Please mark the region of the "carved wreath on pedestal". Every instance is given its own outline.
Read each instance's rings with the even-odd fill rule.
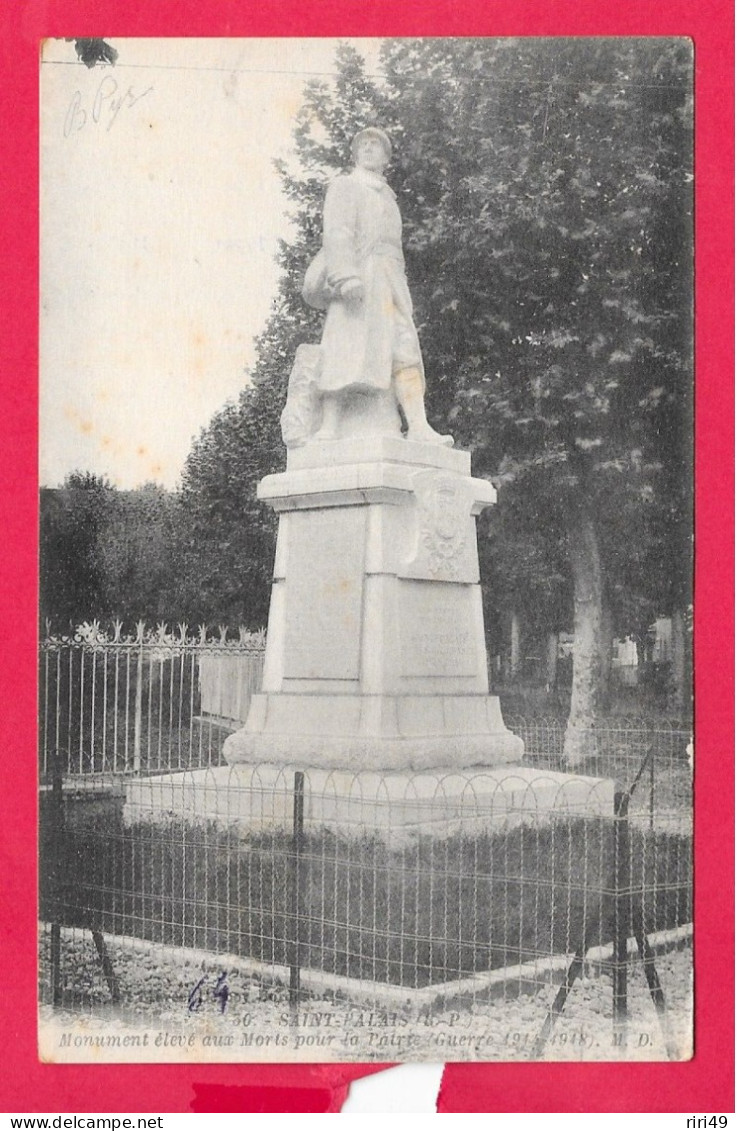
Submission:
[[[466,546],[468,525],[468,513],[466,495],[463,485],[451,476],[438,475],[422,484],[418,492],[420,508],[420,540],[426,555],[427,566],[432,576],[441,579],[454,580],[458,578],[461,563]]]

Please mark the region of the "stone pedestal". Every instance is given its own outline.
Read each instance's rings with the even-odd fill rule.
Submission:
[[[521,759],[523,743],[504,728],[497,698],[489,695],[474,516],[496,500],[493,486],[470,475],[470,454],[435,445],[413,443],[398,437],[374,435],[307,445],[289,452],[287,472],[263,479],[258,494],[280,514],[262,693],[254,696],[245,727],[225,741],[226,761],[385,771],[497,765]]]
[[[598,818],[611,821],[614,805],[615,783],[611,780],[573,775],[525,766],[499,767],[469,773],[446,768],[423,774],[411,773],[308,769],[303,781],[303,821],[306,834],[338,836],[346,840],[379,841],[395,850],[417,843],[419,837],[430,836],[437,842],[458,837],[472,838],[507,833],[524,825],[539,830],[577,820]],[[281,833],[291,835],[294,821],[295,772],[300,765],[240,765],[158,775],[131,780],[126,785],[124,819],[127,824],[145,823],[165,825],[172,820],[237,829],[241,836]]]

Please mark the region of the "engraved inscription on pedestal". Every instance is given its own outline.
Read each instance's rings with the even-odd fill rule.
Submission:
[[[472,616],[471,589],[466,586],[450,586],[431,582],[405,581],[402,585],[400,603],[401,674],[405,677],[474,677],[478,670],[477,642]]]
[[[289,561],[286,588],[286,628],[284,674],[288,679],[310,679],[357,680],[359,675],[366,513],[364,508],[351,507],[297,512],[289,516]]]

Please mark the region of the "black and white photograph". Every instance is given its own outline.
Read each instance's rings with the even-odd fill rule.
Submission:
[[[683,37],[45,39],[40,62],[40,171],[39,1054],[46,1063],[680,1061],[693,1057],[693,586],[694,224],[693,42]]]

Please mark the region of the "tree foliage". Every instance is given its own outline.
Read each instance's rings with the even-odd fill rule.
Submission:
[[[430,396],[453,419],[462,446],[471,446],[479,472],[496,475],[501,483],[527,480],[557,526],[571,494],[585,493],[595,512],[620,527],[613,544],[619,545],[625,520],[655,522],[649,503],[664,508],[674,494],[681,510],[688,496],[690,409],[690,47],[682,40],[459,40],[399,41],[388,46],[385,63],[403,125],[398,157],[413,294],[422,316],[423,346],[432,363]],[[612,594],[629,564],[612,561]],[[642,553],[642,529],[634,552]]]
[[[147,483],[134,490],[116,491],[113,495],[98,536],[97,553],[105,594],[104,602],[109,612],[130,625],[140,620],[153,624],[163,622],[176,623],[181,620],[181,584],[179,574],[180,540],[179,506],[177,496],[155,483]]]
[[[384,82],[368,80],[359,55],[346,45],[338,52],[335,84],[310,83],[295,126],[293,159],[279,167],[294,222],[294,235],[280,246],[281,282],[268,325],[258,342],[257,360],[239,404],[223,409],[193,448],[184,477],[184,508],[189,520],[192,599],[198,582],[204,602],[251,622],[265,618],[273,523],[254,496],[258,478],[284,464],[277,423],[296,346],[320,338],[320,319],[299,298],[303,272],[319,244],[321,207],[328,178],[349,163],[348,142],[358,128],[378,122],[390,131],[396,150],[388,174],[403,213],[407,263],[428,376],[429,415],[435,424],[451,423],[459,445],[473,451],[475,474],[493,477],[502,489],[496,514],[482,528],[482,568],[500,605],[533,608],[540,628],[565,628],[574,614],[580,668],[589,674],[579,688],[579,713],[589,718],[596,707],[596,639],[608,604],[619,632],[632,631],[689,601],[691,561],[691,47],[681,39],[388,40],[383,51]]]
[[[458,439],[475,453],[475,469],[515,488],[520,512],[537,513],[536,541],[546,543],[552,568],[561,530],[566,534],[576,637],[572,713],[588,724],[597,708],[604,605],[610,605],[619,631],[639,631],[656,613],[684,605],[690,589],[690,434],[691,410],[690,223],[691,187],[690,46],[681,40],[398,40],[385,53],[388,81],[404,126],[397,174],[403,186],[405,224],[424,350],[435,366],[433,392],[437,409],[453,420]],[[511,573],[518,600],[524,599],[529,553]]]
[[[121,618],[129,625],[141,619],[151,623],[181,621],[180,553],[178,549],[179,509],[177,497],[157,484],[147,484],[133,491],[117,491],[106,478],[87,473],[72,472],[59,489],[43,488],[41,494],[40,551],[40,610],[42,619],[61,629],[87,621]]]
[[[346,45],[338,49],[338,76],[334,92],[321,82],[310,83],[295,125],[293,163],[278,163],[284,194],[290,206],[294,229],[293,238],[281,242],[277,253],[282,275],[266,328],[256,341],[256,360],[237,404],[226,405],[203,431],[189,455],[183,475],[182,505],[187,549],[185,556],[185,606],[203,617],[256,627],[266,625],[276,526],[272,512],[256,499],[256,488],[262,476],[283,469],[285,455],[278,422],[286,399],[288,379],[298,344],[320,340],[321,316],[302,302],[301,289],[305,267],[320,245],[320,218],[327,179],[350,163],[349,142],[359,127],[380,120],[384,100],[375,85],[365,77],[361,55]]]
[[[80,472],[71,472],[60,489],[42,489],[40,504],[40,612],[42,620],[49,619],[65,627],[76,620],[108,615],[105,590],[98,554],[98,540],[114,490],[106,478]]]

